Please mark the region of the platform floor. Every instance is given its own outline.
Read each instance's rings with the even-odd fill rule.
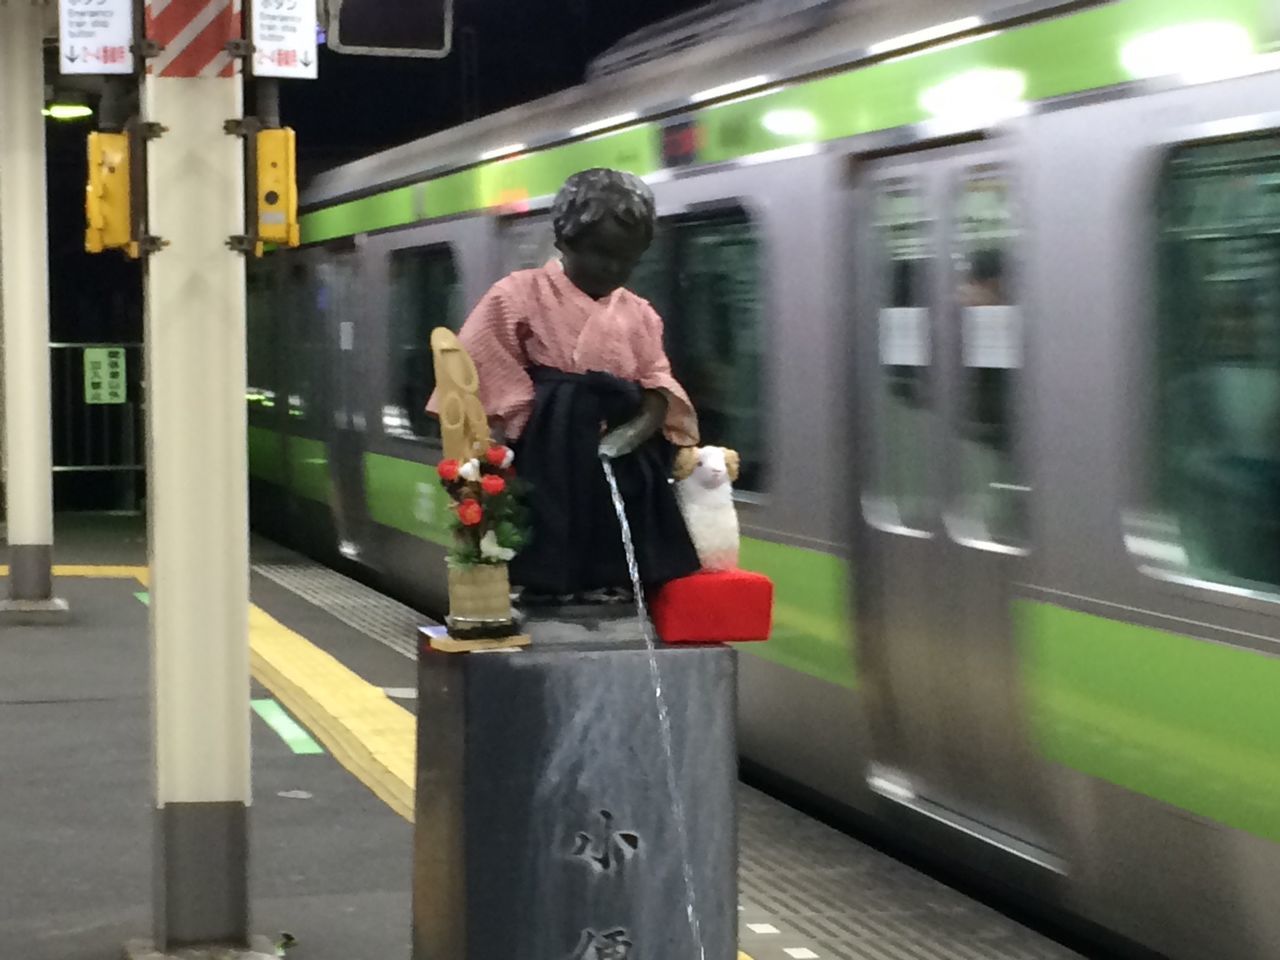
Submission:
[[[411,761],[415,698],[414,629],[423,619],[416,612],[271,543],[254,541],[254,790],[251,872],[255,931],[275,937],[287,930],[298,939],[290,960],[408,960],[411,828],[405,817],[404,780]],[[102,960],[119,957],[122,942],[149,932],[151,818],[146,597],[144,542],[135,520],[114,519],[65,524],[59,531],[58,564],[77,566],[57,583],[74,610],[72,624],[57,628],[9,628],[0,640],[0,824],[0,957],[30,960]],[[1079,956],[969,897],[745,785],[741,789],[741,949],[754,960],[1054,960]],[[340,738],[332,730],[332,714],[360,697],[369,702]],[[305,723],[291,728],[289,710]]]

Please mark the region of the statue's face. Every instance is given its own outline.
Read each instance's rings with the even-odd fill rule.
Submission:
[[[607,217],[570,241],[561,244],[565,273],[576,286],[594,299],[602,299],[625,284],[649,245],[650,239],[646,231],[627,225],[612,217]]]

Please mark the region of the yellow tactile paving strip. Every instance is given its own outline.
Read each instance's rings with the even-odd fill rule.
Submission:
[[[54,577],[73,577],[99,579],[136,579],[144,585],[148,585],[149,569],[145,566],[73,565],[54,565],[52,569]],[[0,577],[7,577],[9,573],[9,566],[0,564]]]
[[[250,638],[253,675],[325,745],[335,758],[402,817],[413,820],[416,729],[414,716],[374,686],[254,605],[250,612]]]
[[[402,817],[413,820],[416,730],[414,715],[391,700],[380,688],[373,686],[299,634],[289,629],[256,605],[251,605],[249,625],[252,675],[278,699],[329,750],[332,756]],[[149,570],[144,566],[54,565],[53,576],[99,579],[132,579],[148,586]],[[8,576],[8,566],[0,566],[0,577]],[[739,952],[739,960],[752,960],[747,954]]]

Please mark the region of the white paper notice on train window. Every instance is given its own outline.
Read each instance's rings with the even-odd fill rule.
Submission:
[[[965,366],[973,368],[1002,369],[1018,369],[1022,364],[1022,326],[1020,309],[1015,306],[980,306],[965,308],[963,312],[963,357]]]
[[[880,313],[879,348],[881,365],[888,366],[927,367],[930,363],[929,310],[922,307],[896,307],[882,309]]]

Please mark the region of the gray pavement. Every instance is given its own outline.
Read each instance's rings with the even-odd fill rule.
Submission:
[[[125,941],[149,935],[152,813],[146,608],[134,595],[143,588],[133,581],[63,578],[57,589],[72,604],[73,622],[59,628],[6,628],[0,635],[0,932],[0,960],[116,960]],[[757,960],[1066,960],[1077,954],[891,858],[745,786],[741,789],[741,946]],[[255,799],[250,820],[253,932],[276,938],[286,930],[299,938],[289,960],[408,960],[410,948],[411,827],[328,755],[298,755],[256,714],[253,729]],[[370,682],[403,694],[416,686],[416,668],[404,639],[422,618],[418,613],[269,543],[256,540],[252,586],[255,603]],[[138,518],[62,518],[55,557],[62,564],[145,564],[145,538]],[[254,683],[254,698],[271,696]]]
[[[150,934],[151,837],[152,811],[146,609],[133,595],[142,588],[131,581],[100,581],[66,578],[58,586],[73,606],[75,621],[65,628],[7,628],[0,639],[0,827],[0,958],[20,960],[117,960],[124,941]],[[274,937],[287,930],[299,938],[290,960],[381,960],[409,957],[410,827],[327,755],[296,755],[266,723],[254,716],[253,735],[255,799],[251,819],[251,866],[254,931]]]

